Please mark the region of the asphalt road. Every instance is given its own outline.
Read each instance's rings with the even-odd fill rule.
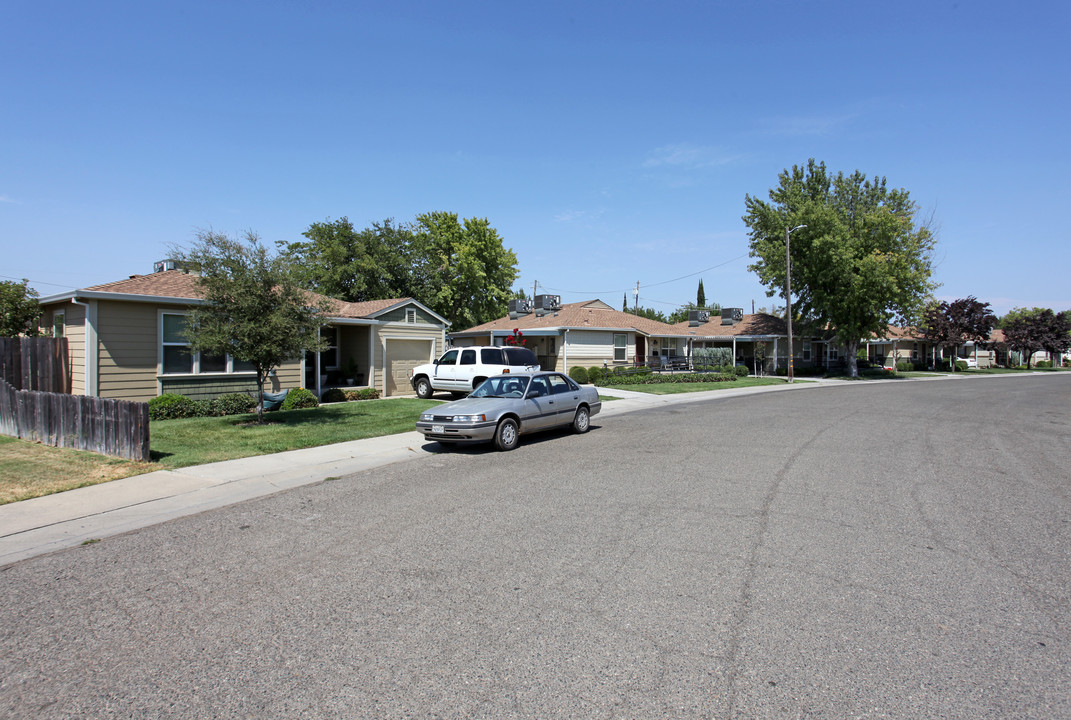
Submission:
[[[718,400],[604,418],[584,437],[561,433],[528,439],[509,455],[476,448],[443,453],[225,508],[9,566],[0,571],[0,717],[60,718],[1070,718],[1071,699],[1071,375],[849,385]]]

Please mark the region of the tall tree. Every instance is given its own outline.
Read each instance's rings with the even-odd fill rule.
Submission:
[[[21,335],[34,336],[39,334],[38,322],[42,314],[42,309],[37,299],[38,295],[37,291],[28,287],[28,280],[24,279],[20,282],[8,281],[0,281],[0,337],[15,337]]]
[[[186,338],[192,349],[215,354],[228,354],[237,360],[249,363],[256,369],[258,390],[258,423],[263,423],[263,400],[264,384],[270,373],[283,362],[299,357],[306,350],[315,351],[323,349],[320,331],[327,308],[300,287],[291,272],[292,264],[281,255],[270,255],[255,233],[247,232],[242,240],[210,231],[201,231],[190,249],[175,248],[177,257],[199,273],[198,281],[205,303],[197,306],[187,315]]]
[[[696,304],[697,308],[706,308],[706,297],[705,293],[702,279],[700,279],[698,284]]]
[[[1049,308],[1015,308],[1002,319],[1002,327],[1006,342],[1010,348],[1019,351],[1026,359],[1026,365],[1029,370],[1033,354],[1039,350],[1046,350],[1054,360],[1063,352],[1071,347],[1071,318],[1068,313],[1055,313]]]
[[[948,303],[943,301],[930,307],[924,312],[920,329],[922,337],[938,347],[950,349],[951,369],[955,371],[955,349],[966,342],[983,343],[987,341],[997,320],[988,303],[982,303],[972,296]]]
[[[793,312],[818,327],[831,326],[845,352],[850,375],[857,376],[857,351],[862,338],[885,331],[892,319],[916,316],[935,286],[931,281],[934,237],[926,225],[915,226],[916,207],[905,189],[889,189],[885,178],[867,179],[861,172],[830,174],[825,165],[810,159],[805,167],[796,166],[780,173],[778,186],[769,191],[770,202],[746,195],[744,221],[750,231],[750,255],[758,260],[748,268],[757,273],[769,296],[785,294],[786,268],[785,229],[806,225],[791,236],[791,286],[797,296],[793,301]]]
[[[439,314],[446,318],[455,329],[463,329],[498,318],[507,312],[512,286],[518,275],[516,254],[504,246],[502,239],[486,219],[470,218],[460,222],[456,213],[437,211],[416,216],[415,243],[419,253],[428,260],[418,281],[424,288],[417,297]]]
[[[407,224],[397,224],[391,218],[358,232],[346,216],[336,220],[313,223],[303,234],[307,241],[279,244],[288,260],[294,264],[295,277],[305,287],[329,296],[353,302],[402,297],[415,297],[422,288],[418,271],[424,260],[419,258],[412,227]]]
[[[623,303],[622,312],[628,312],[628,310],[627,293],[623,293]]]

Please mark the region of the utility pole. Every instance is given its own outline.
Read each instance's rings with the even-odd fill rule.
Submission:
[[[532,298],[533,306],[534,306],[538,285],[538,280],[535,280],[533,284],[533,291]]]
[[[638,315],[638,304],[639,286],[640,284],[638,280],[634,292],[634,314]]]
[[[786,227],[785,235],[786,255],[786,310],[788,341],[788,352],[787,383],[794,383],[793,346],[792,310],[791,301],[791,269],[790,246],[790,236],[791,232],[807,227],[804,225],[800,225],[794,228],[790,228]]]

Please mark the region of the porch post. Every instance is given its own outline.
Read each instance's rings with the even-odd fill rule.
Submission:
[[[774,340],[774,344],[773,353],[774,357],[773,370],[773,374],[776,375],[778,367],[778,340],[775,336]]]

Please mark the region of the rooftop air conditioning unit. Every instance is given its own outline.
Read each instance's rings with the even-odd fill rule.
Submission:
[[[696,327],[701,324],[709,322],[710,313],[706,310],[689,310],[688,319],[690,327]]]
[[[179,263],[173,259],[168,259],[155,262],[153,268],[153,272],[156,273],[179,269]]]
[[[520,316],[530,314],[533,309],[531,300],[525,299],[511,299],[509,302],[509,315],[510,319],[516,319]]]
[[[541,315],[552,312],[555,312],[561,309],[561,298],[557,295],[548,295],[544,294],[535,296],[535,310],[537,315]]]
[[[723,308],[721,313],[722,325],[732,325],[742,320],[743,314],[742,308]]]

